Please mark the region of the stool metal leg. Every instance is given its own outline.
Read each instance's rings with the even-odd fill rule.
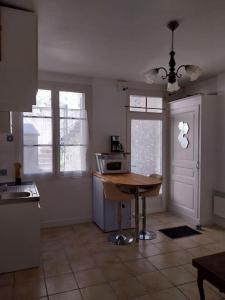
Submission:
[[[156,238],[156,233],[152,231],[147,231],[146,228],[146,198],[144,197],[142,197],[142,229],[139,233],[139,239],[142,240],[151,240]]]
[[[122,231],[122,201],[119,201],[118,206],[118,223],[119,231],[110,235],[109,237],[109,241],[114,244],[117,245],[127,245],[132,243],[133,241],[133,237],[129,235],[124,235]]]

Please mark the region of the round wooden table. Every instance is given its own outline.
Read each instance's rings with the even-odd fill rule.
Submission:
[[[135,198],[135,241],[138,242],[139,240],[139,189],[146,189],[150,188],[155,185],[162,183],[162,181],[156,178],[154,178],[134,173],[116,174],[101,174],[95,171],[94,175],[100,177],[101,179],[109,181],[117,185],[121,185],[124,186],[129,187],[132,193],[134,194]]]

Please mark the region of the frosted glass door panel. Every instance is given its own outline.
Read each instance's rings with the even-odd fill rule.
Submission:
[[[131,122],[131,171],[137,173],[145,175],[149,175],[155,173],[162,174],[162,120],[143,120],[132,119]]]

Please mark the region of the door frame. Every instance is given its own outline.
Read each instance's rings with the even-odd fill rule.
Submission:
[[[168,184],[167,175],[167,155],[168,151],[166,150],[168,147],[168,142],[166,133],[167,115],[167,109],[165,109],[165,105],[164,98],[161,96],[150,95],[146,95],[144,96],[154,97],[158,97],[162,98],[163,102],[163,106],[164,110],[160,113],[144,112],[139,112],[129,111],[129,107],[127,110],[126,123],[126,148],[127,152],[131,152],[131,121],[132,119],[141,120],[161,120],[162,122],[162,153],[161,151],[162,159],[162,175],[164,179],[163,181],[162,192],[162,204],[159,210],[153,212],[156,212],[165,211],[167,207]],[[136,95],[140,95],[141,96],[143,94],[136,93]]]

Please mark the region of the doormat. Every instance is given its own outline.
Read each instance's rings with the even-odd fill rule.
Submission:
[[[172,239],[180,238],[184,237],[188,237],[189,236],[201,234],[200,232],[193,229],[185,225],[186,226],[181,226],[172,228],[160,229],[159,231],[161,232]]]

